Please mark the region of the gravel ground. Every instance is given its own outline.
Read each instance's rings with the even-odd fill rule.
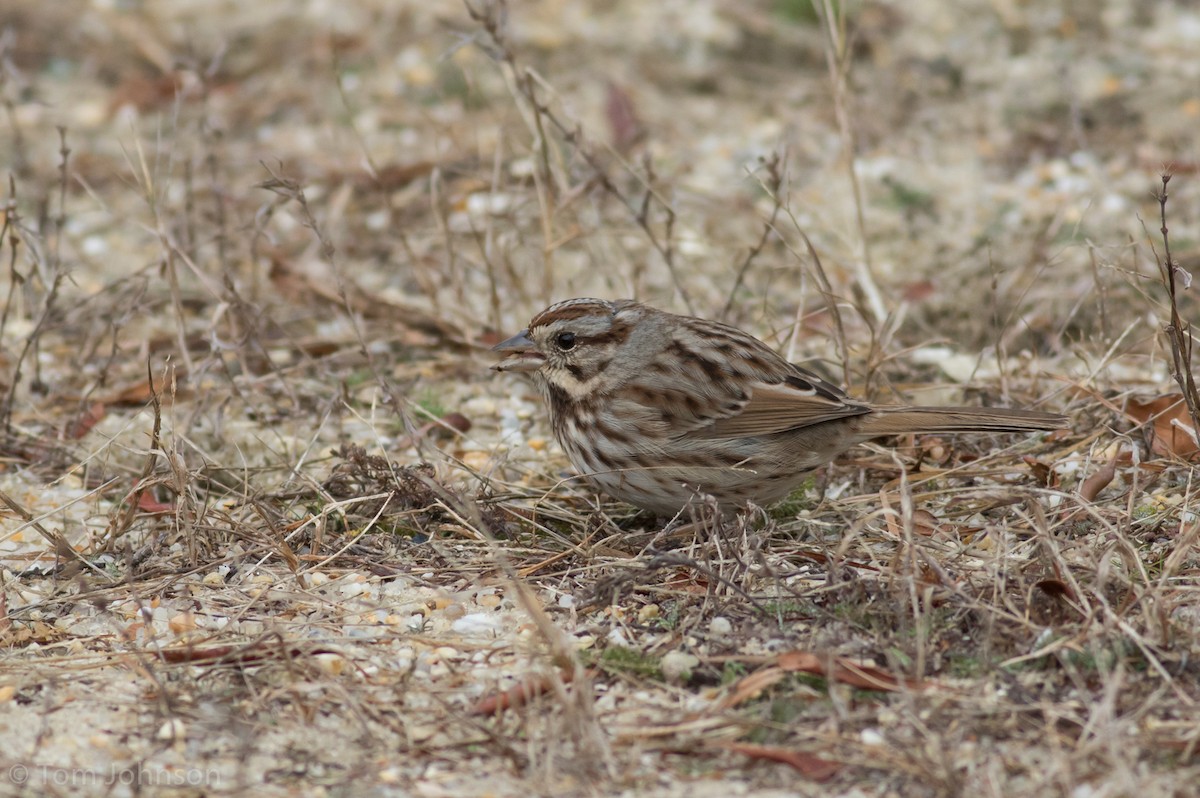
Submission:
[[[1188,425],[1161,328],[1170,311],[1161,273],[1160,172],[1173,171],[1167,221],[1180,284],[1199,261],[1200,10],[1191,2],[841,2],[704,0],[539,2],[109,2],[7,0],[0,9],[0,153],[7,154],[0,331],[0,794],[265,795],[1058,796],[1192,795],[1200,778],[1200,576]],[[584,295],[628,297],[737,324],[856,393],[886,401],[1031,405],[1070,414],[1070,431],[1030,437],[926,437],[861,448],[821,471],[782,505],[732,518],[652,519],[595,494],[573,477],[531,384],[489,371],[489,349],[552,300]],[[1179,290],[1183,321],[1200,316],[1190,291]]]

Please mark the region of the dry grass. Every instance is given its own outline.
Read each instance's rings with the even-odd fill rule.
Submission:
[[[1184,283],[1197,262],[1196,102],[1188,75],[1200,17],[1188,3],[833,2],[493,4],[364,1],[348,6],[171,2],[141,5],[11,0],[0,7],[0,136],[7,159],[0,350],[0,792],[86,792],[202,794],[494,794],[1189,795],[1200,778],[1200,524],[1194,506],[1192,423],[1174,384],[1198,309]],[[1071,432],[1040,437],[903,440],[861,449],[819,474],[784,505],[719,523],[701,512],[668,525],[597,497],[572,478],[529,385],[489,373],[487,347],[553,298],[623,295],[734,322],[859,392],[926,403],[976,401],[1068,411]],[[1170,164],[1170,253],[1145,231],[1160,222],[1154,191]]]

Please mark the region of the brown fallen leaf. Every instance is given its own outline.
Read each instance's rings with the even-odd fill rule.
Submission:
[[[912,511],[912,529],[915,534],[927,537],[931,537],[941,530],[941,525],[937,517],[927,510],[917,508]],[[904,529],[900,519],[894,512],[885,514],[885,520],[889,533],[897,537],[903,537]]]
[[[914,508],[912,512],[912,529],[915,534],[927,537],[932,536],[942,530],[942,525],[938,518],[930,512],[921,508]],[[899,496],[891,495],[885,490],[880,490],[880,500],[885,512],[885,520],[889,533],[899,538],[904,536],[904,528],[900,516],[895,512],[891,512],[894,498],[896,504],[900,504]]]
[[[566,669],[554,674],[531,675],[507,690],[484,697],[474,705],[469,714],[475,716],[486,716],[498,714],[512,708],[522,706],[535,697],[549,692],[553,687],[556,680],[564,684],[571,682],[574,677],[574,670]],[[595,672],[588,670],[584,673],[589,676]]]
[[[94,402],[87,407],[75,420],[68,425],[65,431],[65,436],[70,440],[78,440],[83,437],[100,421],[106,416],[106,408],[103,402]]]
[[[1116,474],[1116,468],[1121,452],[1119,445],[1107,464],[1103,466],[1083,481],[1080,487],[1080,495],[1083,500],[1089,502],[1094,501],[1101,491],[1111,483]]]
[[[902,298],[906,301],[912,303],[918,303],[934,295],[937,291],[937,286],[933,281],[927,280],[922,280],[904,286],[902,292]]]
[[[748,700],[755,698],[765,690],[782,680],[788,672],[777,666],[769,666],[753,672],[741,678],[733,685],[733,689],[720,700],[716,702],[716,708],[723,710],[733,708]]]
[[[1075,593],[1067,583],[1060,579],[1054,578],[1049,578],[1038,581],[1035,586],[1051,597],[1060,600],[1065,600],[1074,601],[1076,597]]]
[[[791,651],[777,655],[776,664],[783,670],[793,672],[806,672],[863,689],[890,692],[899,691],[904,688],[913,689],[923,689],[926,684],[918,680],[894,676],[876,667],[857,663],[845,658],[837,657],[831,659],[821,657],[809,652]],[[832,670],[826,667],[827,663],[832,664]]]
[[[1037,483],[1042,487],[1050,488],[1057,487],[1058,483],[1057,475],[1049,465],[1044,463],[1029,455],[1025,455],[1022,459],[1025,464],[1029,467],[1031,474]]]
[[[259,640],[246,644],[212,645],[205,646],[188,644],[159,649],[153,653],[168,664],[226,664],[249,665],[267,662],[307,658],[323,654],[345,656],[343,652],[333,647],[300,645],[290,645],[277,640]]]
[[[149,402],[156,394],[166,403],[178,396],[186,395],[184,388],[187,382],[187,374],[183,368],[176,366],[172,375],[165,379],[160,375],[154,375],[153,385],[148,379],[139,379],[121,386],[117,386],[100,398],[101,402],[109,406],[142,406]]]
[[[176,71],[155,76],[130,75],[114,88],[110,96],[108,111],[110,115],[127,105],[132,106],[140,112],[145,112],[172,102],[178,97],[185,94],[185,73]]]
[[[696,594],[702,594],[707,592],[710,586],[708,579],[703,575],[686,568],[678,568],[672,574],[664,579],[664,585],[672,590]]]
[[[1146,402],[1131,398],[1126,402],[1124,413],[1139,424],[1146,426],[1152,453],[1165,457],[1177,457],[1193,460],[1200,451],[1192,421],[1183,397],[1176,393],[1162,395]]]
[[[394,163],[382,165],[373,173],[361,173],[355,176],[355,186],[361,190],[376,190],[382,192],[396,191],[418,180],[426,180],[438,164],[431,161],[420,160],[409,163]],[[330,174],[325,177],[337,179],[337,175]]]
[[[626,153],[636,144],[645,139],[646,129],[640,120],[633,100],[624,87],[610,81],[606,88],[605,112],[609,126],[611,143],[617,152]]]
[[[925,688],[925,683],[917,680],[894,676],[874,666],[861,664],[845,658],[825,658],[809,652],[791,651],[778,655],[766,666],[738,680],[728,694],[715,704],[721,709],[729,709],[755,697],[781,680],[790,672],[804,672],[862,689],[889,692],[895,692],[905,688],[917,690]],[[832,671],[827,665],[832,664]]]
[[[156,499],[147,492],[143,492],[137,495],[137,507],[140,512],[153,515],[170,513],[175,511],[176,508],[173,501],[161,502]]]
[[[456,433],[464,433],[470,430],[472,426],[472,422],[462,414],[457,412],[451,412],[434,421],[430,421],[424,424],[415,431],[413,435],[399,439],[396,444],[396,448],[404,448],[424,438],[447,438]]]
[[[732,752],[741,754],[755,760],[766,760],[786,764],[813,781],[822,782],[828,781],[843,767],[842,763],[826,759],[804,752],[781,747],[739,742],[719,743],[715,746]]]
[[[68,634],[64,631],[40,621],[34,621],[26,625],[12,626],[0,636],[0,646],[7,648],[23,648],[33,643],[40,645],[51,645],[63,639]]]

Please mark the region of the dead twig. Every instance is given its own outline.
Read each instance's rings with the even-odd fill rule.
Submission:
[[[1190,288],[1192,277],[1175,262],[1171,254],[1167,220],[1168,184],[1173,176],[1170,171],[1164,171],[1161,175],[1161,189],[1156,195],[1160,210],[1160,231],[1164,246],[1164,253],[1161,259],[1155,254],[1169,302],[1169,320],[1162,328],[1170,346],[1172,375],[1180,389],[1192,420],[1192,437],[1196,438],[1200,431],[1200,398],[1195,381],[1192,364],[1193,340],[1191,333],[1191,325],[1180,317],[1178,305],[1178,283],[1182,281],[1184,290]]]

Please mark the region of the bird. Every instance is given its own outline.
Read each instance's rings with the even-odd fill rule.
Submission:
[[[727,324],[661,310],[634,300],[610,300],[582,297],[556,302],[533,317],[526,329],[492,347],[502,358],[491,367],[498,372],[530,374],[544,397],[554,435],[575,469],[599,490],[619,500],[659,515],[672,516],[691,504],[714,499],[724,513],[752,504],[767,507],[787,497],[811,472],[857,444],[883,436],[911,433],[1006,432],[1050,431],[1067,427],[1065,416],[1038,411],[1006,408],[881,405],[855,399],[814,373],[792,363],[754,336]]]

